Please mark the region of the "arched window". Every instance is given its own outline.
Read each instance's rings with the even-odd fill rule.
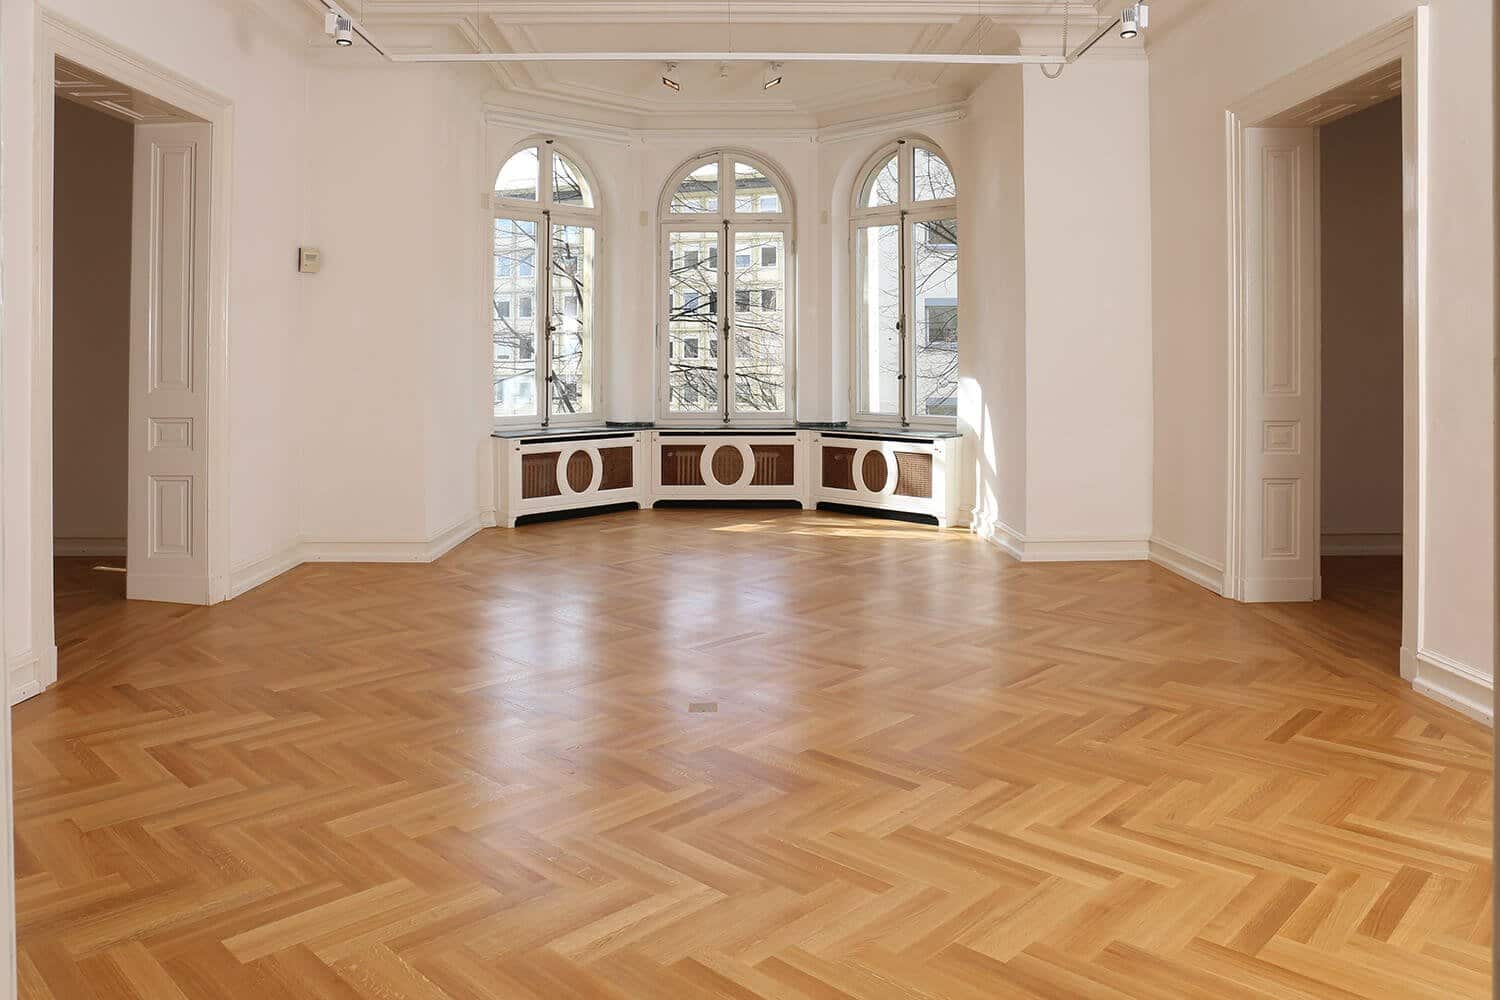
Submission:
[[[493,400],[495,421],[500,424],[552,424],[597,419],[596,372],[595,285],[600,213],[596,192],[578,159],[557,148],[550,139],[521,147],[499,170],[493,195]]]
[[[664,192],[661,208],[660,314],[665,317],[660,342],[662,380],[660,412],[664,420],[767,421],[790,418],[793,407],[792,355],[793,229],[788,189],[772,166],[746,153],[718,150],[691,160],[672,175]]]
[[[948,164],[936,148],[917,140],[901,140],[874,156],[856,187],[853,211],[855,356],[852,369],[856,383],[853,399],[856,417],[867,420],[936,425],[954,423],[957,410],[959,325],[957,187]]]

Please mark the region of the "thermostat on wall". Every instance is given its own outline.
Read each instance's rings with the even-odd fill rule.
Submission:
[[[299,272],[305,274],[317,274],[321,268],[321,251],[317,248],[299,247]]]

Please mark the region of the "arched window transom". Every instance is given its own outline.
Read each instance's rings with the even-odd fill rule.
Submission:
[[[792,269],[790,259],[794,244],[788,191],[773,168],[747,153],[720,150],[694,159],[674,173],[664,193],[661,215],[660,315],[665,317],[661,338],[661,417],[669,421],[767,422],[791,417],[792,410]]]
[[[545,139],[525,146],[509,157],[497,175],[493,196],[493,405],[496,424],[515,425],[581,422],[597,418],[599,407],[597,387],[596,271],[599,237],[599,211],[594,187],[578,159]]]
[[[873,157],[857,185],[853,210],[854,324],[854,415],[864,420],[910,424],[946,425],[955,422],[957,409],[959,325],[957,188],[953,173],[939,150],[918,140],[902,140]]]

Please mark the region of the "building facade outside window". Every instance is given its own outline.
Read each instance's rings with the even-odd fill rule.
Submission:
[[[539,426],[595,420],[599,417],[598,341],[595,310],[601,215],[595,189],[577,158],[557,148],[551,140],[539,140],[516,151],[500,169],[494,191],[492,318],[494,419],[497,426]]]
[[[778,171],[754,155],[737,151],[716,151],[696,157],[672,175],[664,193],[661,211],[659,416],[666,422],[772,422],[790,419],[794,409],[791,251],[794,241],[789,192]]]
[[[939,150],[921,140],[901,140],[877,153],[860,179],[852,212],[854,357],[851,403],[855,419],[865,422],[950,428],[956,421],[959,359],[958,226],[958,193],[954,175]]]

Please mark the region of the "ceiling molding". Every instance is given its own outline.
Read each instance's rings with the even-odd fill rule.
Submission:
[[[841,142],[883,133],[903,132],[949,124],[966,119],[968,112],[968,102],[964,101],[898,115],[884,115],[868,117],[826,126],[817,131],[817,141],[821,143]]]
[[[631,129],[553,114],[519,110],[487,105],[484,112],[485,123],[516,128],[537,133],[541,135],[592,139],[625,146],[631,145],[635,134]]]
[[[363,0],[361,19],[374,23],[393,17],[488,17],[499,23],[559,24],[574,23],[726,23],[726,0],[641,0],[624,5],[617,0]],[[731,13],[733,23],[822,23],[852,21],[889,24],[948,22],[978,15],[1000,21],[1016,18],[1042,18],[1061,24],[1064,4],[1054,0],[816,0],[735,0]],[[1076,1],[1068,4],[1072,19],[1095,18],[1103,8],[1120,5],[1116,0]]]

